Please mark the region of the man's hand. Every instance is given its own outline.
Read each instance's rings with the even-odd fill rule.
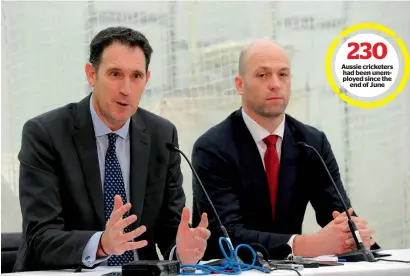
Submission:
[[[131,208],[131,204],[127,202],[124,206],[121,198],[118,194],[114,198],[114,207],[111,215],[109,220],[107,221],[106,228],[101,238],[101,242],[99,247],[97,251],[97,257],[104,257],[108,255],[120,255],[129,250],[133,250],[144,247],[148,244],[146,240],[135,242],[131,241],[136,238],[142,234],[146,231],[146,227],[142,226],[134,230],[124,234],[124,229],[138,219],[135,215],[131,215],[124,219],[123,220],[123,215],[127,213]]]
[[[351,236],[350,232],[344,231],[345,227],[347,224],[347,216],[345,215],[338,216],[318,232],[312,236],[312,238],[316,247],[315,252],[317,249],[316,255],[326,255],[341,254],[350,251],[349,247],[346,246],[346,241],[348,241]]]
[[[207,241],[210,236],[210,231],[207,229],[208,225],[208,219],[206,213],[202,214],[201,220],[197,228],[189,228],[190,213],[189,209],[185,207],[182,212],[181,221],[178,230],[176,240],[176,250],[180,260],[182,264],[196,264],[203,256],[205,252],[207,244]]]
[[[346,213],[340,213],[335,210],[332,214],[334,219],[318,232],[314,234],[299,235],[295,237],[293,244],[293,250],[295,255],[304,256],[334,255],[349,252],[356,249],[355,243],[349,227]],[[367,226],[367,221],[364,219],[352,216],[352,219],[355,223],[358,229],[364,244],[368,247],[375,242],[370,239],[370,235],[375,232]],[[348,210],[350,215],[352,215],[353,209],[351,208]]]
[[[344,226],[343,222],[347,225],[347,217],[340,215],[335,218],[334,220],[329,223],[317,233],[311,234],[298,235],[294,238],[293,245],[293,251],[295,255],[300,256],[308,256],[331,255],[344,253],[348,251],[345,246],[345,242],[349,237],[349,233],[342,231]]]
[[[357,228],[359,232],[364,245],[368,249],[375,243],[371,236],[375,231],[372,229],[368,227],[368,221],[362,218],[354,216],[352,216],[353,212],[354,211],[351,207],[348,211]],[[349,226],[346,219],[346,223],[343,224],[342,231],[346,233],[349,233],[349,237],[345,240],[345,247],[348,251],[357,249],[353,236],[351,234]],[[340,216],[347,217],[346,213],[344,211],[342,214],[337,211],[333,211],[332,215],[334,219],[338,218]]]

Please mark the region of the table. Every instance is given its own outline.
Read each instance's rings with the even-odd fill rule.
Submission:
[[[410,276],[410,264],[393,262],[379,261],[375,263],[357,262],[359,263],[347,263],[343,266],[312,268],[306,268],[300,271],[300,275],[317,275],[346,276],[350,275],[369,276]],[[49,271],[42,271],[2,274],[0,275],[19,276],[68,276],[78,275],[93,276],[100,276],[110,272],[120,272],[121,268],[113,268],[99,267],[93,270],[84,270],[80,273],[73,274],[73,270]],[[393,255],[390,257],[384,257],[383,259],[399,260],[410,261],[410,249],[404,249],[400,250],[388,250],[382,251]],[[271,275],[286,276],[293,276],[298,275],[293,271],[274,271],[269,274]],[[247,276],[259,276],[266,275],[266,273],[255,271],[245,271],[240,275]]]

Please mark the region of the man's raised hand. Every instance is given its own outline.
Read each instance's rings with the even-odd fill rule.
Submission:
[[[125,228],[135,222],[137,219],[137,215],[131,215],[123,219],[123,216],[132,208],[130,203],[123,204],[122,198],[117,194],[114,198],[114,207],[109,220],[107,221],[106,228],[101,238],[101,242],[97,252],[97,257],[102,257],[108,255],[121,255],[126,251],[141,248],[147,245],[147,241],[145,240],[134,242],[133,240],[138,237],[146,231],[146,226],[141,226],[127,233],[123,232]]]
[[[207,241],[211,234],[209,230],[207,229],[208,225],[208,221],[207,214],[203,212],[199,225],[195,228],[189,227],[190,215],[190,210],[186,206],[183,210],[180,223],[177,234],[176,241],[176,247],[177,253],[182,264],[196,264],[204,255],[207,245]]]

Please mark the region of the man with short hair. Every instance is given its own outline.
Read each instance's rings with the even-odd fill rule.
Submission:
[[[85,65],[86,78],[93,89],[93,93],[77,103],[72,103],[28,120],[23,128],[21,149],[19,153],[20,167],[20,199],[23,221],[23,240],[15,267],[15,271],[61,269],[84,267],[94,267],[99,264],[118,266],[140,259],[158,259],[155,243],[166,259],[176,257],[184,264],[195,264],[202,258],[209,236],[207,217],[204,213],[197,228],[189,228],[190,211],[185,207],[185,202],[179,153],[166,150],[166,143],[178,144],[177,130],[171,122],[138,107],[143,92],[150,77],[149,64],[153,50],[145,36],[140,32],[124,27],[110,27],[99,32],[91,42],[89,63]]]
[[[343,206],[322,163],[311,149],[296,147],[296,142],[303,142],[316,148],[323,158],[335,182],[349,207],[350,203],[342,184],[337,163],[325,134],[321,131],[302,123],[284,112],[289,101],[291,88],[291,67],[289,58],[284,49],[277,44],[267,39],[260,39],[249,45],[241,52],[239,60],[239,74],[235,79],[235,84],[239,94],[242,98],[242,107],[228,116],[225,120],[208,130],[195,142],[192,155],[193,165],[204,185],[221,219],[222,223],[227,229],[234,245],[256,243],[262,244],[270,253],[276,247],[283,244],[289,244],[295,255],[310,256],[344,253],[355,248],[355,244],[347,223],[346,215],[338,213],[343,211]],[[315,210],[318,224],[323,227],[318,233],[301,235],[303,219],[309,201]],[[212,211],[205,196],[194,178],[194,208],[202,212]],[[354,217],[364,243],[368,248],[374,243],[370,238],[373,231],[364,218]],[[210,241],[205,258],[220,258],[220,249]],[[210,218],[210,229],[214,238],[221,236],[218,225],[215,218]],[[193,222],[199,221],[199,215],[194,209]]]

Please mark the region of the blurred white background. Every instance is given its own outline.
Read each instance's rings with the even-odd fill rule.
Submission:
[[[291,58],[293,70],[292,97],[287,113],[326,132],[339,164],[344,183],[357,212],[368,220],[376,230],[375,238],[383,248],[410,248],[410,242],[410,95],[410,83],[397,99],[385,106],[370,110],[348,106],[331,91],[324,74],[324,62],[327,49],[332,40],[347,26],[364,22],[374,22],[392,28],[410,48],[410,2],[353,1],[341,2],[332,1],[324,2],[212,2],[208,1],[162,2],[38,1],[2,2],[2,99],[1,228],[2,232],[21,232],[21,215],[18,200],[18,160],[22,126],[29,118],[73,101],[78,101],[91,92],[85,80],[84,65],[88,58],[89,42],[98,31],[108,26],[123,25],[142,31],[149,39],[154,49],[151,68],[152,77],[144,95],[142,106],[171,120],[178,127],[181,149],[190,155],[193,143],[198,136],[239,107],[241,99],[236,94],[233,79],[237,72],[237,62],[240,49],[247,42],[264,37],[272,38],[286,47]],[[191,173],[188,166],[182,162],[188,206],[192,206]],[[304,224],[304,233],[318,230],[313,211],[309,207]]]

